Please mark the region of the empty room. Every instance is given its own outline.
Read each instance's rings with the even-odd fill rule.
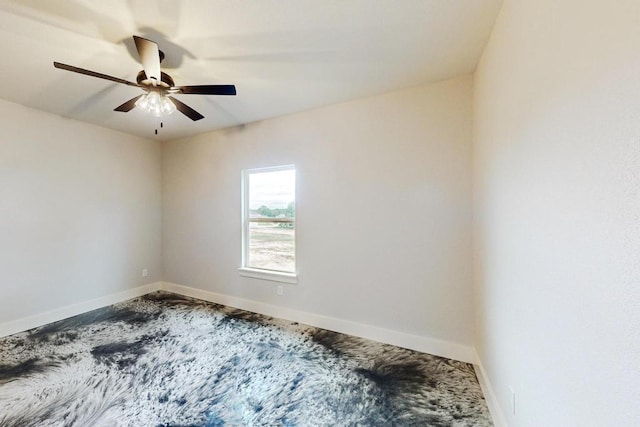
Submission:
[[[0,77],[0,426],[370,426],[505,427],[640,426],[640,2],[636,0],[296,0],[233,1],[177,0],[4,0],[0,2]]]

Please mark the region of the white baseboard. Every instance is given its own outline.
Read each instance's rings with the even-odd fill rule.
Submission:
[[[253,312],[325,329],[402,347],[469,363],[476,363],[476,351],[471,347],[432,338],[414,335],[336,318],[296,310],[260,302],[194,288],[167,282],[161,282],[161,289],[167,291]]]
[[[481,387],[490,412],[494,422],[495,427],[508,427],[504,413],[501,408],[495,395],[494,390],[485,370],[480,357],[476,354],[476,358],[477,362],[474,365],[475,372]]]
[[[0,324],[0,337],[11,335],[53,322],[65,319],[80,314],[96,309],[137,297],[159,290],[162,282],[156,282],[128,290],[86,301],[70,305],[57,309]]]

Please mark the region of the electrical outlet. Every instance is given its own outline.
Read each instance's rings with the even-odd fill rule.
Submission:
[[[282,295],[284,294],[284,290],[282,285],[278,285],[280,286],[277,286],[277,295]]]
[[[516,413],[516,396],[515,392],[511,386],[509,386],[510,396],[510,400],[512,413],[515,417]]]
[[[147,270],[146,268],[142,270],[142,277],[148,277],[149,275],[149,273],[148,268]]]

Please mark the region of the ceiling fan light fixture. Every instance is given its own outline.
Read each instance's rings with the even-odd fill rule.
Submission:
[[[161,100],[162,107],[162,113],[169,115],[176,111],[176,107],[172,101],[167,97],[163,96]]]
[[[150,113],[155,117],[160,117],[163,115],[171,115],[176,109],[175,105],[165,96],[161,96],[157,91],[151,91],[135,102],[136,106]]]
[[[149,108],[151,101],[149,98],[152,92],[149,92],[138,99],[135,103],[136,106],[146,111],[149,111]]]

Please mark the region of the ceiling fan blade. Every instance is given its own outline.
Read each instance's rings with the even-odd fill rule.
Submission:
[[[147,78],[154,79],[159,82],[161,81],[160,60],[160,54],[158,46],[156,43],[150,40],[136,36],[133,36],[137,50]]]
[[[136,106],[135,104],[138,99],[139,99],[146,94],[142,94],[138,96],[131,99],[114,109],[114,111],[127,112],[131,110]]]
[[[141,87],[139,84],[122,79],[104,74],[61,63],[53,61],[54,67],[65,70],[103,79],[123,84],[137,87]]]
[[[216,95],[236,95],[236,89],[234,85],[197,85],[195,86],[181,86],[173,87],[169,89],[170,92],[174,91],[184,94]]]
[[[179,111],[194,121],[200,120],[205,117],[187,105],[176,99],[170,96],[166,97],[171,100]]]

